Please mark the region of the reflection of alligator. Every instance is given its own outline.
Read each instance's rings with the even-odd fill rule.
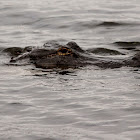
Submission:
[[[43,68],[75,68],[88,65],[94,65],[98,66],[102,68],[116,68],[124,66],[137,67],[139,67],[140,65],[140,52],[139,52],[133,57],[129,58],[126,60],[115,60],[103,59],[90,55],[89,51],[85,51],[80,48],[75,42],[70,42],[63,46],[53,42],[52,43],[48,42],[41,48],[27,47],[23,49],[19,48],[9,48],[3,51],[8,52],[10,52],[10,54],[16,57],[12,57],[10,61],[11,63],[15,63],[21,61],[25,59],[28,59],[30,63],[33,63],[36,67]]]

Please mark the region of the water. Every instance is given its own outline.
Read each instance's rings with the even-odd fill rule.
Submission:
[[[0,55],[0,140],[139,140],[140,134],[140,75],[139,68],[132,68],[126,67],[115,69],[101,69],[97,67],[91,66],[74,70],[70,69],[64,72],[60,70],[43,70],[34,68],[34,66],[12,66],[4,65],[11,59],[7,56]],[[49,1],[41,0],[20,1],[0,0],[0,49],[11,47],[24,47],[30,45],[39,46],[49,40],[55,40],[66,43],[71,40],[77,42],[83,49],[96,48],[102,47],[117,50],[127,55],[123,56],[115,56],[115,58],[126,57],[134,54],[139,50],[139,46],[125,46],[123,47],[112,44],[118,41],[139,41],[140,35],[140,17],[139,0],[129,0],[125,1],[119,0],[90,0],[86,1],[82,0],[73,0],[69,1],[59,0],[53,0]]]

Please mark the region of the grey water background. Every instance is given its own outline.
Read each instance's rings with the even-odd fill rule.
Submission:
[[[4,64],[11,58],[0,54],[0,140],[140,140],[140,72],[138,68],[123,67],[116,69],[101,69],[97,67],[91,66],[74,70],[70,69],[67,74],[57,70],[45,70],[37,69],[32,66],[9,66]],[[81,0],[39,0],[0,0],[0,48],[17,47],[24,47],[30,45],[40,46],[48,40],[56,40],[63,43],[70,41],[76,41],[83,49],[96,48],[102,47],[117,50],[127,55],[123,56],[116,56],[113,58],[125,58],[135,54],[139,47],[133,48],[128,48],[132,46],[126,46],[122,48],[111,43],[118,41],[140,41],[140,0]],[[102,23],[109,22],[119,23],[114,25]]]

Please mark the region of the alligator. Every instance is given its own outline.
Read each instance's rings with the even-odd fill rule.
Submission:
[[[33,64],[38,68],[48,69],[55,68],[65,68],[63,69],[70,68],[77,68],[89,65],[93,65],[97,66],[101,68],[119,68],[123,66],[135,67],[139,67],[140,65],[140,52],[136,53],[133,57],[128,57],[127,59],[123,60],[110,60],[110,58],[104,58],[96,57],[90,53],[94,50],[84,50],[81,48],[80,48],[78,44],[74,42],[69,42],[65,45],[61,45],[55,42],[47,42],[41,47],[34,47],[30,46],[23,48],[16,47],[10,48],[5,49],[4,52],[10,53],[11,57],[10,64],[15,64],[16,62],[20,62],[24,60],[25,60],[30,63],[28,64]],[[116,51],[110,50],[111,52],[113,51],[116,55]],[[106,51],[109,51],[109,49],[106,49]],[[97,50],[96,48],[95,53]],[[119,53],[118,51],[117,54]]]

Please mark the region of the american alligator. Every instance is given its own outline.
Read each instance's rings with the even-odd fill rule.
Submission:
[[[34,64],[36,67],[41,68],[47,69],[48,68],[75,68],[84,66],[89,65],[94,65],[103,68],[118,68],[124,66],[135,67],[139,67],[140,65],[140,52],[139,52],[135,55],[132,57],[130,57],[126,60],[116,60],[104,59],[96,57],[90,54],[90,52],[82,49],[74,42],[69,42],[65,45],[61,45],[54,42],[47,42],[49,43],[45,43],[42,47],[38,48],[29,46],[22,49],[20,48],[10,48],[3,50],[6,52],[11,52],[9,53],[13,56],[10,61],[11,64],[25,60],[26,60],[30,61],[28,62]]]

